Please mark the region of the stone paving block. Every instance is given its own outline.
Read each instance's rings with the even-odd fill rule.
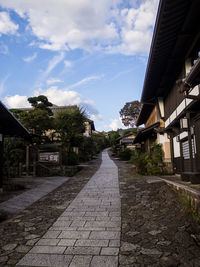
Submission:
[[[76,256],[78,255],[74,256],[74,257],[69,267],[89,267],[90,265],[90,261],[91,263],[92,256]]]
[[[48,229],[51,231],[58,231],[59,229],[60,233],[62,231],[76,231],[77,229],[77,227],[69,227],[61,226],[63,227],[59,226],[52,226],[52,227]]]
[[[64,216],[78,217],[80,217],[84,216],[86,212],[79,211],[81,212],[65,212],[61,215]]]
[[[76,220],[78,219],[74,220],[71,224],[70,227],[83,227],[85,225],[86,221],[84,220]]]
[[[121,227],[106,227],[106,231],[121,231]]]
[[[83,230],[88,231],[102,231],[107,229],[104,227],[78,227],[78,229],[76,230],[81,231],[85,231]]]
[[[121,216],[121,212],[109,212],[109,216],[121,217],[119,216]]]
[[[109,240],[96,240],[98,239],[92,240],[82,240],[80,239],[76,241],[75,246],[80,246],[87,247],[91,246],[92,247],[107,247],[109,242]]]
[[[99,255],[100,253],[101,247],[80,247],[76,246],[78,247],[68,247],[65,252],[65,254],[81,255]]]
[[[120,247],[120,240],[110,240],[109,245],[109,247]]]
[[[85,207],[81,206],[83,207],[76,207],[74,208],[74,212],[84,211],[87,212],[91,212],[89,211],[94,212],[95,211],[95,207]]]
[[[58,238],[76,239],[87,239],[89,237],[90,231],[62,231]]]
[[[39,254],[32,254],[28,253],[22,258],[16,266],[21,267],[25,266],[50,267],[65,267],[69,266],[70,263],[73,257],[74,256],[68,255],[57,255]]]
[[[121,217],[110,217],[110,220],[113,221],[117,221],[121,222]]]
[[[81,220],[86,220],[85,216],[77,217],[79,216],[74,217],[68,216],[60,216],[57,221],[59,220],[60,221],[66,221]],[[94,221],[96,218],[96,216],[92,217],[87,216],[87,221]]]
[[[62,227],[69,227],[72,222],[70,221],[56,221],[53,225],[53,226]]]
[[[70,217],[65,216],[61,216],[56,220],[59,221],[71,221],[72,222],[74,218],[69,216]]]
[[[38,245],[35,246],[31,249],[29,253],[34,254],[46,254],[44,253],[49,254],[63,254],[66,248],[67,247],[55,246],[36,246]]]
[[[120,212],[121,210],[121,208],[117,207],[119,208],[108,207],[104,209],[107,211],[112,212]]]
[[[70,246],[74,246],[74,245],[76,241],[76,239],[59,239],[59,243],[56,245],[61,246],[66,246],[66,247]]]
[[[109,212],[86,212],[85,216],[108,216]]]
[[[122,224],[119,222],[103,221],[88,221],[90,222],[86,222],[85,227],[118,227]]]
[[[111,221],[111,217],[105,216],[96,216],[96,221]]]
[[[115,256],[119,254],[119,248],[113,247],[105,247],[107,248],[102,248],[101,253],[101,255],[106,255]]]
[[[54,239],[58,237],[58,235],[62,232],[57,230],[53,231],[49,231],[51,230],[47,231],[45,235],[44,234],[43,238],[54,238]]]
[[[45,245],[49,246],[53,246],[57,245],[60,240],[58,239],[40,239],[37,243],[37,247],[38,245],[41,246],[45,246]]]
[[[91,262],[91,263],[90,267],[118,267],[118,257],[116,256],[94,256]]]
[[[114,231],[92,231],[89,237],[89,239],[101,239],[105,240],[110,239],[120,239],[120,232]]]

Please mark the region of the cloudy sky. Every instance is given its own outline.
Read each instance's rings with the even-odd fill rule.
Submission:
[[[0,0],[0,60],[1,64],[0,79],[0,99],[9,107],[28,107],[27,97],[42,94],[46,95],[53,104],[60,105],[69,105],[76,104],[85,108],[89,117],[95,121],[96,129],[101,131],[120,128],[119,110],[123,107],[126,102],[140,99],[146,66],[158,4],[158,0],[41,0]]]

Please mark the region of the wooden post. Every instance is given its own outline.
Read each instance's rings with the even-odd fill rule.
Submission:
[[[168,134],[170,142],[170,146],[171,160],[172,168],[174,174],[175,167],[174,156],[174,148],[173,139],[173,135],[169,133]]]
[[[26,176],[30,175],[29,174],[29,145],[27,145],[26,148]]]
[[[195,171],[194,170],[193,165],[193,157],[192,144],[192,140],[190,128],[190,122],[191,124],[190,119],[190,113],[188,112],[187,111],[186,116],[188,120],[188,141],[189,145],[190,159],[190,164],[191,172]]]
[[[3,159],[3,134],[0,134],[0,193],[3,192],[3,162],[4,164]]]

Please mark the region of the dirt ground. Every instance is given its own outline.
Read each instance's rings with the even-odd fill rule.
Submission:
[[[68,206],[89,180],[98,169],[101,163],[101,155],[99,155],[98,158],[90,162],[88,166],[84,167],[81,171],[71,178],[66,182],[56,189],[36,202],[32,205],[16,216],[10,219],[0,223],[0,266],[4,267],[13,266],[26,254],[48,229]]]
[[[133,167],[129,164],[118,160],[114,160],[119,169],[120,190],[121,198],[122,224],[121,244],[119,260],[119,267],[147,266],[158,266],[162,267],[167,266],[200,266],[200,225],[192,218],[191,214],[187,209],[185,205],[179,198],[176,192],[163,182],[148,184],[144,177],[135,175],[133,171]]]

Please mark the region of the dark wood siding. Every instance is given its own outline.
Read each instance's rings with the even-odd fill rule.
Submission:
[[[175,173],[180,173],[182,171],[181,158],[180,157],[178,158],[174,158],[173,161],[174,169]]]
[[[197,171],[200,171],[200,118],[195,122],[194,126],[195,124],[195,133],[196,149],[196,163]]]
[[[171,90],[165,99],[164,104],[165,102],[165,119],[167,119],[173,112],[182,101],[184,98],[183,93],[182,95],[179,91],[179,88],[177,84],[175,82]],[[182,72],[177,79],[182,79],[185,75],[185,71],[184,68]]]
[[[190,159],[184,159],[183,162],[183,169],[184,167],[183,171],[186,172],[191,172],[192,170],[191,171],[191,166]]]

